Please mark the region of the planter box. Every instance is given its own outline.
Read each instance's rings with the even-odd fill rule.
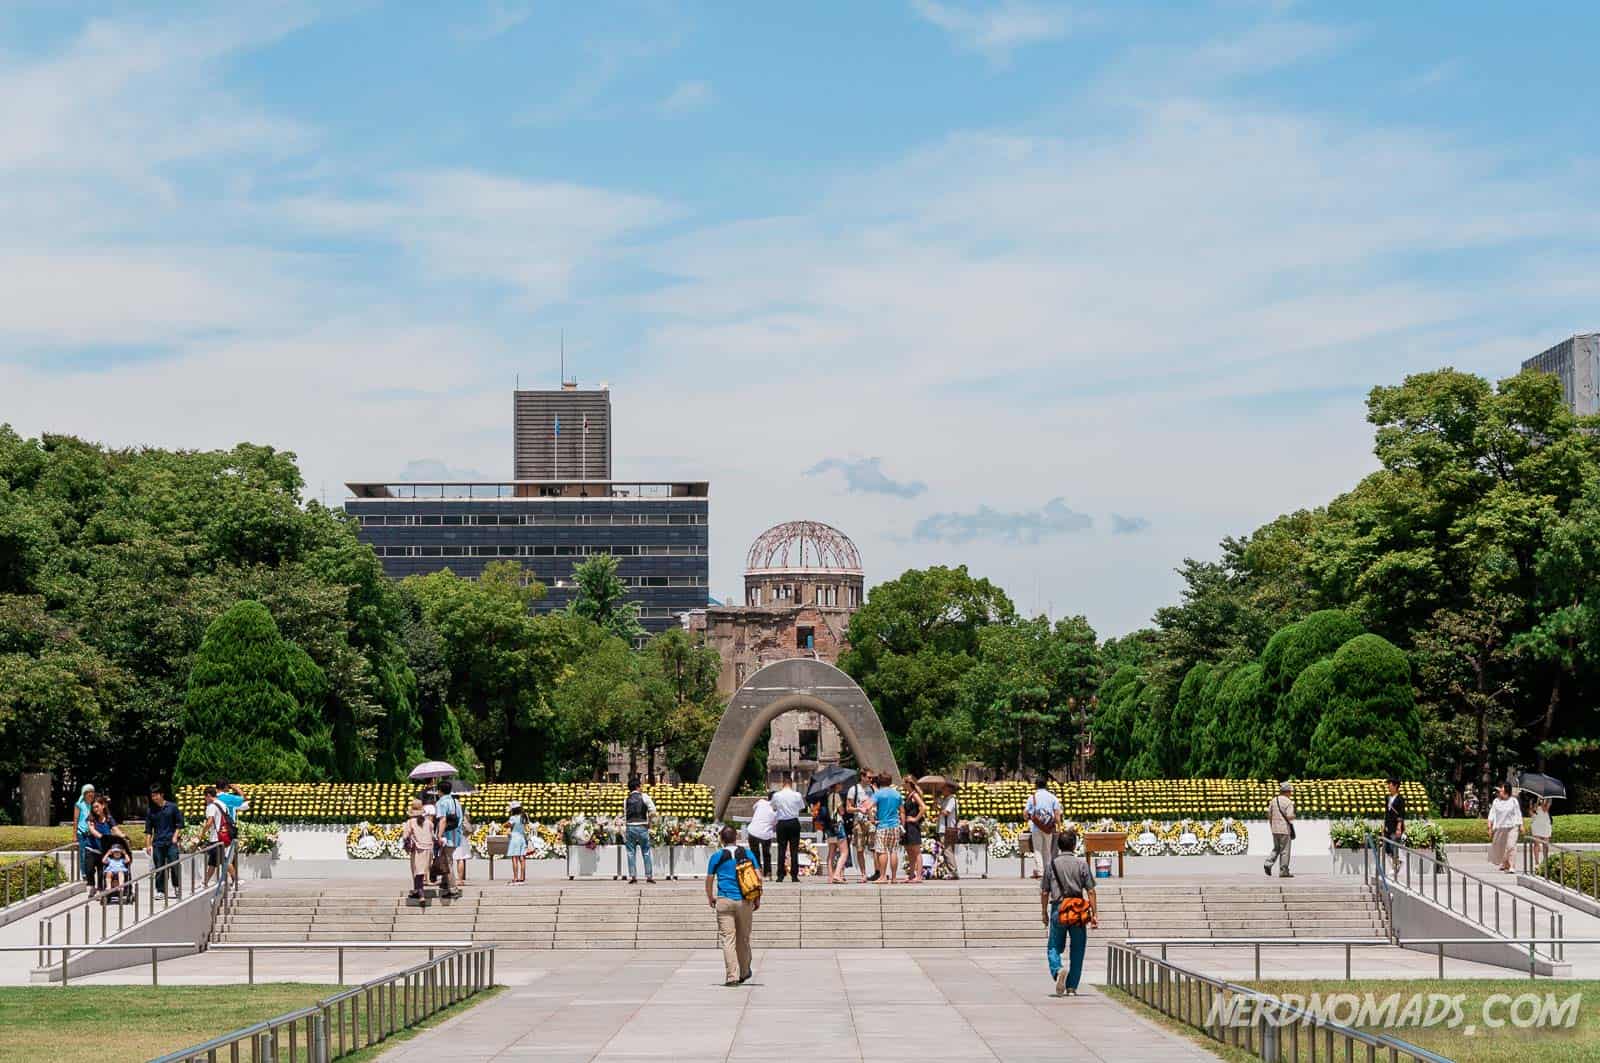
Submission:
[[[1332,848],[1331,852],[1333,873],[1360,876],[1369,866],[1366,862],[1365,849]]]
[[[706,868],[713,850],[707,846],[673,846],[668,849],[669,859],[669,876],[678,879],[701,877],[705,874]]]
[[[585,878],[600,878],[615,879],[622,875],[623,846],[618,845],[605,845],[592,848],[579,845],[569,845],[567,849],[567,875],[568,879]]]
[[[276,852],[242,855],[237,856],[238,874],[241,880],[269,879],[273,878],[273,870],[278,857]]]

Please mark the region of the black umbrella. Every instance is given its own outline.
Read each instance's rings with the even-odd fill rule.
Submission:
[[[1519,776],[1516,788],[1542,798],[1556,798],[1565,799],[1567,795],[1564,784],[1555,778],[1539,773],[1524,772]]]
[[[858,770],[835,765],[820,770],[812,777],[806,793],[807,803],[814,803],[822,800],[832,786],[837,784],[847,788],[858,780]]]

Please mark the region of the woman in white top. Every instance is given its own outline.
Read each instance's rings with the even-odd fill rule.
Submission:
[[[1541,798],[1535,801],[1530,826],[1530,833],[1533,843],[1533,859],[1541,863],[1548,855],[1553,826],[1550,813],[1552,801],[1548,798]]]
[[[776,834],[777,815],[771,801],[773,794],[770,793],[758,800],[754,808],[752,818],[746,829],[747,837],[751,847],[758,859],[760,870],[764,879],[770,878],[772,863],[772,843]]]
[[[1522,812],[1520,804],[1512,795],[1508,784],[1503,783],[1498,787],[1496,799],[1491,803],[1488,815],[1488,826],[1491,838],[1489,862],[1505,872],[1513,871],[1511,858],[1522,823]]]

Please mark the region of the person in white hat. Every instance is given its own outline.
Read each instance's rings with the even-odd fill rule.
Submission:
[[[1292,798],[1293,782],[1283,781],[1279,793],[1269,805],[1267,818],[1273,838],[1273,851],[1264,864],[1264,871],[1270,878],[1274,861],[1278,862],[1280,878],[1293,877],[1290,866],[1292,844],[1295,834],[1294,820],[1295,812]]]

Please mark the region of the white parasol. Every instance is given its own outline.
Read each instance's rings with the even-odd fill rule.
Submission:
[[[457,774],[457,769],[447,762],[439,761],[426,761],[413,768],[409,775],[410,780],[421,780],[452,777]]]

